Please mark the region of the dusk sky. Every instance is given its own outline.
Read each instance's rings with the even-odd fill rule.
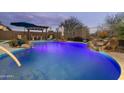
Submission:
[[[17,29],[15,30],[19,29],[17,30],[21,29],[23,30],[22,28],[13,26],[10,25],[11,22],[28,22],[39,25],[47,25],[53,28],[54,30],[57,26],[58,27],[59,24],[66,19],[67,19],[71,16],[73,16],[77,18],[84,24],[90,28],[94,27],[98,27],[96,26],[103,24],[105,21],[106,16],[109,16],[114,14],[116,13],[106,12],[57,12],[59,13],[53,12],[27,12],[28,13],[24,12],[26,13],[16,12],[15,13],[9,12],[11,13],[7,12],[0,12],[0,22],[1,22],[6,25],[13,29]],[[91,29],[92,31],[94,30],[92,29]]]

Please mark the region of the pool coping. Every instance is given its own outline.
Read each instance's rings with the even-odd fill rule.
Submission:
[[[10,49],[9,51],[13,53],[19,51],[27,49],[28,48],[16,48],[12,50]],[[42,40],[38,40],[36,41],[31,41],[31,43],[34,42],[45,42],[45,40],[40,41]],[[0,44],[2,44],[8,42],[10,40],[7,40],[3,42],[0,42]],[[0,53],[0,56],[4,55],[5,53],[6,55],[5,51],[4,53]]]
[[[25,50],[25,48],[16,48],[18,49],[10,50],[8,50],[12,53],[13,53],[23,50]],[[0,53],[0,57],[1,56],[7,53],[5,53],[4,51],[4,53]]]
[[[96,51],[90,48],[89,47],[90,50],[96,52],[100,52],[98,53],[102,52],[113,58],[120,67],[121,72],[119,78],[116,80],[122,80],[121,77],[124,76],[124,74],[122,74],[122,67],[118,60],[114,57],[112,56],[108,53],[104,51]],[[86,44],[88,43],[80,42],[68,41],[67,42],[80,43]]]
[[[117,79],[120,80],[124,80],[124,79],[121,78],[124,76],[124,73],[122,73],[123,71],[122,67],[123,69],[123,67],[117,58],[116,58],[112,56],[108,53],[104,52],[107,54],[116,60],[116,61],[119,65],[121,69],[121,73],[119,78]]]
[[[103,52],[114,59],[120,67],[121,71],[122,73],[122,69],[121,68],[123,67],[121,65],[116,58],[108,54],[107,52],[103,51],[96,51],[90,48],[89,49],[95,52],[100,52],[98,53]],[[18,48],[14,50],[10,50],[10,52],[14,53],[22,50],[26,50],[28,48]],[[42,40],[39,40],[35,41],[30,41],[31,43],[36,42],[62,42],[60,41],[52,41]],[[72,43],[70,42],[75,43],[79,43],[86,44],[88,43],[81,42],[67,41],[62,41],[64,42],[68,42]],[[117,80],[122,80],[120,78],[122,78],[120,77],[124,75],[121,73],[119,78]],[[5,53],[0,53],[0,56],[7,54]]]
[[[99,51],[99,53],[107,55],[113,59],[111,60],[114,60],[120,68],[120,75],[118,79],[119,81],[120,79],[120,78],[122,75],[122,67],[118,60],[117,59],[106,52],[104,51]]]

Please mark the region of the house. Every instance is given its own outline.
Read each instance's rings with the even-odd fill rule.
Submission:
[[[0,31],[12,31],[9,27],[4,25],[0,23]]]

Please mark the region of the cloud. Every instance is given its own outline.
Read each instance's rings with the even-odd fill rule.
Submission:
[[[3,12],[5,13],[1,12],[0,15],[0,21],[4,24],[12,28],[17,28],[15,27],[10,25],[11,22],[27,22],[39,25],[43,25],[54,26],[54,27],[59,25],[62,21],[64,21],[67,17],[59,15],[53,15],[44,13],[36,12],[25,12],[27,13],[21,12]]]
[[[32,23],[38,25],[44,25],[42,26],[46,25],[52,27],[53,29],[57,29],[55,28],[58,27],[60,23],[64,21],[66,19],[70,17],[70,16],[63,15],[62,13],[55,13],[51,12],[53,13],[48,12],[50,13],[38,12],[0,12],[0,21],[4,24],[10,27],[11,29],[16,30],[21,30],[21,29],[23,30],[24,28],[13,26],[9,24],[12,22],[27,22]]]

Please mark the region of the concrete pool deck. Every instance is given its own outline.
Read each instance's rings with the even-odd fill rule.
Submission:
[[[124,80],[124,53],[114,52],[106,52],[111,56],[116,60],[117,60],[117,61],[121,67],[121,75],[119,79],[120,80]],[[0,46],[2,46],[9,50],[10,51],[15,51],[25,49],[23,48],[10,48],[8,44],[0,43]],[[4,54],[4,52],[0,50],[0,55],[3,54]]]

